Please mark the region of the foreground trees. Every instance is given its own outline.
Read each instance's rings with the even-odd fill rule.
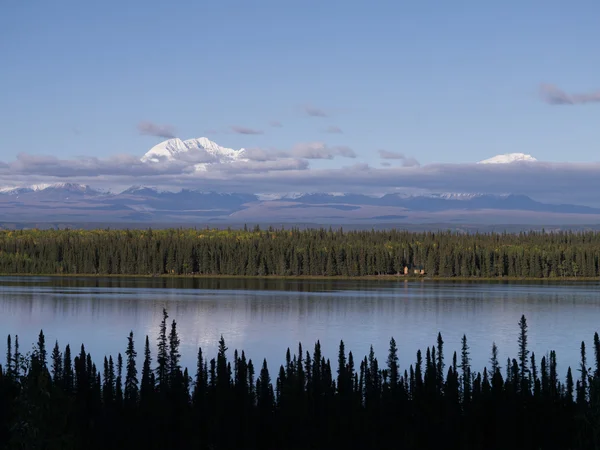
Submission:
[[[233,359],[222,337],[216,357],[208,361],[200,348],[194,378],[180,366],[179,339],[175,322],[167,323],[168,316],[165,310],[158,338],[158,355],[154,364],[147,336],[140,381],[138,381],[133,333],[126,338],[126,357],[104,358],[103,375],[83,346],[72,362],[68,344],[62,353],[57,343],[48,361],[43,332],[30,354],[20,355],[15,338],[8,337],[7,359],[0,373],[0,448],[89,449],[121,448],[244,449],[373,448],[538,449],[542,448],[585,449],[598,448],[600,419],[600,339],[594,335],[595,371],[588,367],[585,346],[582,342],[580,378],[575,381],[570,367],[563,382],[556,372],[557,360],[554,351],[541,358],[540,366],[527,348],[527,324],[524,316],[519,323],[519,358],[509,360],[502,374],[496,345],[492,349],[490,365],[477,372],[471,368],[467,338],[463,337],[460,359],[455,352],[450,362],[445,362],[442,335],[438,335],[436,345],[417,353],[416,363],[406,368],[399,367],[396,342],[392,337],[385,365],[380,366],[372,350],[358,365],[341,341],[336,365],[322,355],[319,341],[310,353],[299,346],[297,352],[288,351],[278,373],[271,373],[265,359],[257,370],[243,352],[233,351]]]
[[[537,278],[600,277],[600,232],[577,232],[502,234],[413,233],[394,230],[388,231],[297,230],[261,230],[257,228],[251,231],[178,229],[162,230],[45,230],[0,231],[0,273],[23,274],[80,274],[183,275],[188,274],[246,276],[370,276],[403,274],[406,267],[409,274],[423,270],[427,276],[454,277],[518,277]]]

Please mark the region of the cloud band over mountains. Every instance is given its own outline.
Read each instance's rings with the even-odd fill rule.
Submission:
[[[312,192],[384,193],[418,189],[433,192],[455,192],[501,194],[509,193],[526,195],[556,203],[565,202],[593,205],[599,205],[596,193],[600,188],[600,163],[551,163],[545,162],[501,164],[434,164],[405,166],[373,167],[362,162],[333,169],[312,167],[310,159],[327,159],[342,156],[353,159],[356,155],[353,150],[346,147],[330,147],[320,143],[297,144],[288,152],[263,151],[259,150],[249,151],[247,161],[207,164],[205,171],[196,171],[194,165],[200,159],[192,158],[150,164],[142,162],[137,156],[123,155],[106,158],[89,158],[67,159],[21,153],[15,161],[0,162],[0,187],[69,181],[90,185],[94,187],[116,189],[133,185],[145,185],[160,186],[167,189],[194,188],[212,191],[257,193]]]

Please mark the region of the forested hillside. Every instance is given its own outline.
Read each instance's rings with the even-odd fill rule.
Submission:
[[[177,274],[252,276],[346,276],[353,277],[403,274],[407,267],[409,276],[422,269],[427,276],[452,277],[515,277],[538,278],[595,277],[600,276],[600,232],[527,233],[515,234],[462,234],[446,232],[418,233],[395,231],[290,230],[256,230],[171,229],[167,230],[29,230],[0,232],[0,272],[14,274],[111,274],[150,275]]]
[[[499,362],[497,346],[492,346],[489,365],[479,370],[471,367],[468,340],[463,336],[460,354],[446,357],[442,335],[432,336],[434,345],[416,353],[416,361],[408,367],[399,367],[397,342],[391,338],[386,360],[380,363],[372,350],[368,356],[356,359],[340,341],[337,361],[329,362],[318,341],[310,353],[299,345],[297,351],[289,350],[277,372],[270,371],[266,359],[255,366],[242,352],[229,350],[222,337],[215,357],[206,356],[199,348],[195,374],[180,366],[180,341],[175,321],[169,324],[166,310],[158,332],[156,353],[147,336],[142,350],[132,334],[124,338],[125,355],[107,356],[99,367],[84,347],[60,349],[58,341],[49,353],[43,333],[30,353],[19,348],[18,336],[8,336],[5,367],[0,367],[0,448],[55,449],[330,449],[334,448],[413,449],[598,449],[600,416],[600,338],[595,333],[590,364],[582,342],[580,368],[558,375],[555,351],[539,358],[529,351],[527,322],[524,316],[514,330],[519,344],[517,358]],[[143,356],[141,369],[136,363],[138,351]]]

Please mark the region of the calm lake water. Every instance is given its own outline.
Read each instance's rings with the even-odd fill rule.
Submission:
[[[223,335],[232,356],[234,349],[243,349],[256,365],[266,357],[273,372],[284,359],[286,348],[296,350],[299,342],[312,353],[315,340],[320,339],[325,356],[337,364],[337,347],[341,338],[357,360],[367,354],[372,343],[381,365],[385,364],[390,337],[394,336],[399,346],[400,361],[404,368],[415,360],[416,350],[435,343],[438,331],[443,334],[447,363],[453,350],[459,352],[462,333],[467,335],[474,369],[481,370],[489,359],[492,342],[498,344],[504,368],[507,356],[517,357],[518,320],[525,313],[529,326],[529,343],[538,360],[550,350],[556,350],[561,376],[565,376],[567,366],[577,367],[581,340],[587,341],[589,359],[593,364],[592,341],[594,332],[600,330],[600,283],[558,284],[397,282],[393,281],[314,281],[201,279],[0,277],[0,335],[18,334],[23,352],[30,349],[40,330],[44,330],[49,351],[57,339],[62,349],[69,342],[75,355],[82,341],[98,365],[104,355],[124,353],[128,331],[134,332],[138,354],[142,354],[145,335],[150,337],[155,356],[155,344],[163,307],[167,308],[170,318],[177,321],[181,342],[182,363],[194,373],[197,350],[200,345],[206,355],[215,356],[218,339]],[[0,361],[4,362],[5,349],[0,347]]]

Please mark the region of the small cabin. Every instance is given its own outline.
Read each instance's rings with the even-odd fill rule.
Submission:
[[[425,271],[423,268],[419,267],[415,268],[413,268],[413,274],[416,275],[425,275]],[[410,271],[407,265],[404,268],[404,275],[408,275]]]

